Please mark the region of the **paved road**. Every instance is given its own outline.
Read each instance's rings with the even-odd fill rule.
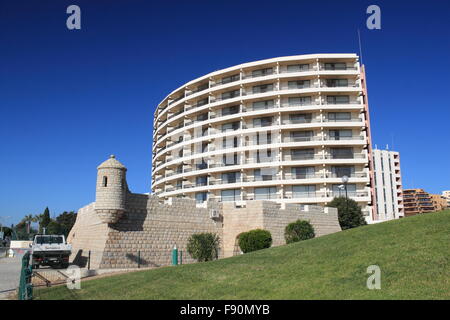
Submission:
[[[13,258],[0,258],[0,295],[4,294],[9,291],[17,288],[19,283],[21,264],[21,257],[15,257]]]

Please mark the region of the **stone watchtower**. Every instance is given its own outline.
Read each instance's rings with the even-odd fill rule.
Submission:
[[[98,166],[96,189],[96,193],[95,210],[99,217],[104,223],[113,224],[117,222],[126,210],[126,195],[128,191],[126,180],[126,167],[116,159],[114,155],[111,155],[110,158]]]

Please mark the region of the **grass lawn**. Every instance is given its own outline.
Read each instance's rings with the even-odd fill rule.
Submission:
[[[69,290],[64,286],[34,290],[37,299],[450,299],[450,210],[447,210],[353,229],[289,245],[282,246],[217,261],[140,271],[82,282],[80,290]],[[381,290],[367,290],[366,282],[369,275],[366,271],[369,265],[378,265],[381,269]]]

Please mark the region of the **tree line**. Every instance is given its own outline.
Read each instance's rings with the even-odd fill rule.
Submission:
[[[19,223],[10,227],[4,227],[5,236],[13,240],[29,240],[33,238],[35,234],[43,234],[45,230],[45,234],[62,234],[67,237],[76,220],[76,212],[72,211],[65,211],[57,216],[55,219],[51,218],[49,209],[46,207],[43,213],[32,215],[34,214],[29,214],[22,218]],[[31,224],[37,223],[37,228]]]

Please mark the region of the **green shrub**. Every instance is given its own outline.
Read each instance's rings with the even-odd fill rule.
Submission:
[[[193,259],[195,259],[199,262],[210,261],[218,257],[218,253],[220,240],[216,234],[210,233],[199,233],[191,235],[188,241],[187,247],[187,251]]]
[[[286,226],[285,231],[285,239],[287,244],[304,240],[310,239],[315,237],[315,234],[313,226],[307,221],[302,220],[298,220],[295,222],[291,223]]]
[[[368,224],[367,223],[363,215],[360,207],[356,201],[352,199],[347,199],[344,197],[336,197],[326,206],[338,208],[338,217],[340,225],[342,230],[344,230],[364,225]]]
[[[240,249],[241,247],[242,252],[246,253],[270,247],[272,243],[272,239],[270,231],[260,229],[256,229],[250,231],[241,233],[238,237],[238,242]]]

